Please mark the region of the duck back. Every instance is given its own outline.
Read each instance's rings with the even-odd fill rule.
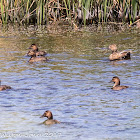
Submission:
[[[117,86],[113,87],[113,90],[120,90],[128,88],[128,86]]]
[[[43,122],[44,124],[49,125],[60,123],[59,121],[51,119],[52,120],[47,120]]]
[[[42,56],[43,57],[34,57],[30,58],[29,62],[33,63],[32,62],[47,61],[47,58]]]
[[[1,85],[0,87],[0,91],[8,89],[11,89],[11,87],[6,85]]]
[[[38,51],[37,53],[36,51],[36,56],[45,56],[47,53],[44,51]]]
[[[121,59],[121,55],[117,52],[115,52],[113,53],[109,56],[110,61],[111,60],[117,60]]]
[[[132,53],[129,52],[124,51],[120,52],[113,52],[109,57],[110,60],[119,60],[126,59],[130,59],[130,54]]]
[[[27,56],[32,56],[32,55],[34,52],[36,56],[45,56],[47,53],[44,51],[36,51],[30,50],[27,54]]]

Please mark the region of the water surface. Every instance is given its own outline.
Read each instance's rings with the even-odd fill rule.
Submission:
[[[39,29],[35,27],[30,27],[26,28],[13,28],[1,30],[0,37],[0,73],[2,84],[10,85],[13,90],[1,91],[0,94],[0,109],[1,111],[0,120],[1,118],[0,127],[1,125],[0,134],[1,139],[38,139],[89,139],[93,140],[112,139],[117,139],[137,140],[140,136],[140,106],[140,47],[140,40],[139,42],[140,32],[135,30],[130,30],[118,32],[103,31],[99,32],[95,32],[92,30],[68,31],[64,32],[52,31],[52,32],[45,29]],[[39,48],[47,52],[48,62],[28,64],[29,57],[26,56],[29,46],[33,43],[37,44]],[[113,43],[118,45],[119,50],[132,50],[132,59],[123,61],[111,62],[107,59],[111,52],[106,48]],[[55,118],[63,123],[50,126],[47,126],[41,123],[46,119],[40,117],[46,110],[51,110]],[[113,76],[117,76],[120,77],[122,85],[127,85],[131,88],[119,91],[113,91],[111,88],[114,83],[109,83]]]

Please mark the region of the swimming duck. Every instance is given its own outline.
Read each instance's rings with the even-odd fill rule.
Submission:
[[[8,89],[11,89],[11,87],[6,85],[1,85],[1,79],[0,81],[0,91]]]
[[[33,63],[34,62],[45,61],[49,60],[47,58],[43,56],[37,57],[37,54],[36,53],[32,51],[31,53],[30,51],[31,59],[30,57],[29,62]]]
[[[124,89],[129,87],[127,86],[120,86],[120,80],[116,75],[115,78],[114,76],[110,82],[114,82],[115,83],[112,89],[115,90],[119,90]]]
[[[45,111],[44,114],[39,118],[45,117],[49,118],[45,121],[44,120],[44,124],[48,125],[60,123],[59,121],[53,119],[53,117],[52,112],[48,110],[49,111]]]
[[[130,51],[126,51],[118,52],[116,44],[113,44],[109,46],[109,48],[112,52],[112,53],[109,57],[109,58],[111,61],[114,60],[119,60],[126,59],[130,59],[130,56],[131,52]]]
[[[45,56],[47,53],[44,51],[39,51],[38,47],[34,44],[33,44],[28,48],[33,50],[31,50],[26,54],[29,56],[33,55],[32,54],[32,52],[35,52],[37,56]]]

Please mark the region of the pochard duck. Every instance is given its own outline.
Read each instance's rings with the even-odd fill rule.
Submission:
[[[39,50],[36,44],[33,44],[28,48],[31,49],[27,54],[29,56],[31,56],[33,51],[34,52],[36,53],[36,56],[45,56],[47,53],[44,51],[39,51]]]
[[[114,76],[110,82],[114,82],[114,85],[112,89],[115,90],[120,90],[128,88],[128,86],[120,86],[120,79],[116,76]]]
[[[46,61],[48,60],[46,57],[42,56],[37,57],[37,54],[36,53],[32,51],[31,53],[30,51],[31,59],[30,57],[29,62],[33,63],[33,62]]]
[[[116,44],[113,44],[109,46],[109,48],[112,52],[112,53],[109,57],[109,58],[111,61],[116,60],[129,59],[130,59],[131,52],[130,51],[126,51],[118,52]]]
[[[4,90],[11,89],[11,87],[6,85],[1,85],[1,79],[0,81],[0,91]]]
[[[60,123],[59,121],[53,119],[53,115],[51,111],[47,110],[49,111],[45,111],[44,114],[39,118],[45,117],[49,118],[45,121],[44,120],[44,124],[49,125]]]

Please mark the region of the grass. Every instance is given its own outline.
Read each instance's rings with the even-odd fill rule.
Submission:
[[[127,22],[132,23],[139,18],[140,18],[140,0],[0,0],[0,15],[1,23],[4,24],[12,23],[25,24],[36,24],[40,25],[43,24],[47,24],[61,20],[65,21],[66,20],[67,20],[72,23],[72,22],[77,23],[81,23],[85,25],[88,24],[103,22]]]

